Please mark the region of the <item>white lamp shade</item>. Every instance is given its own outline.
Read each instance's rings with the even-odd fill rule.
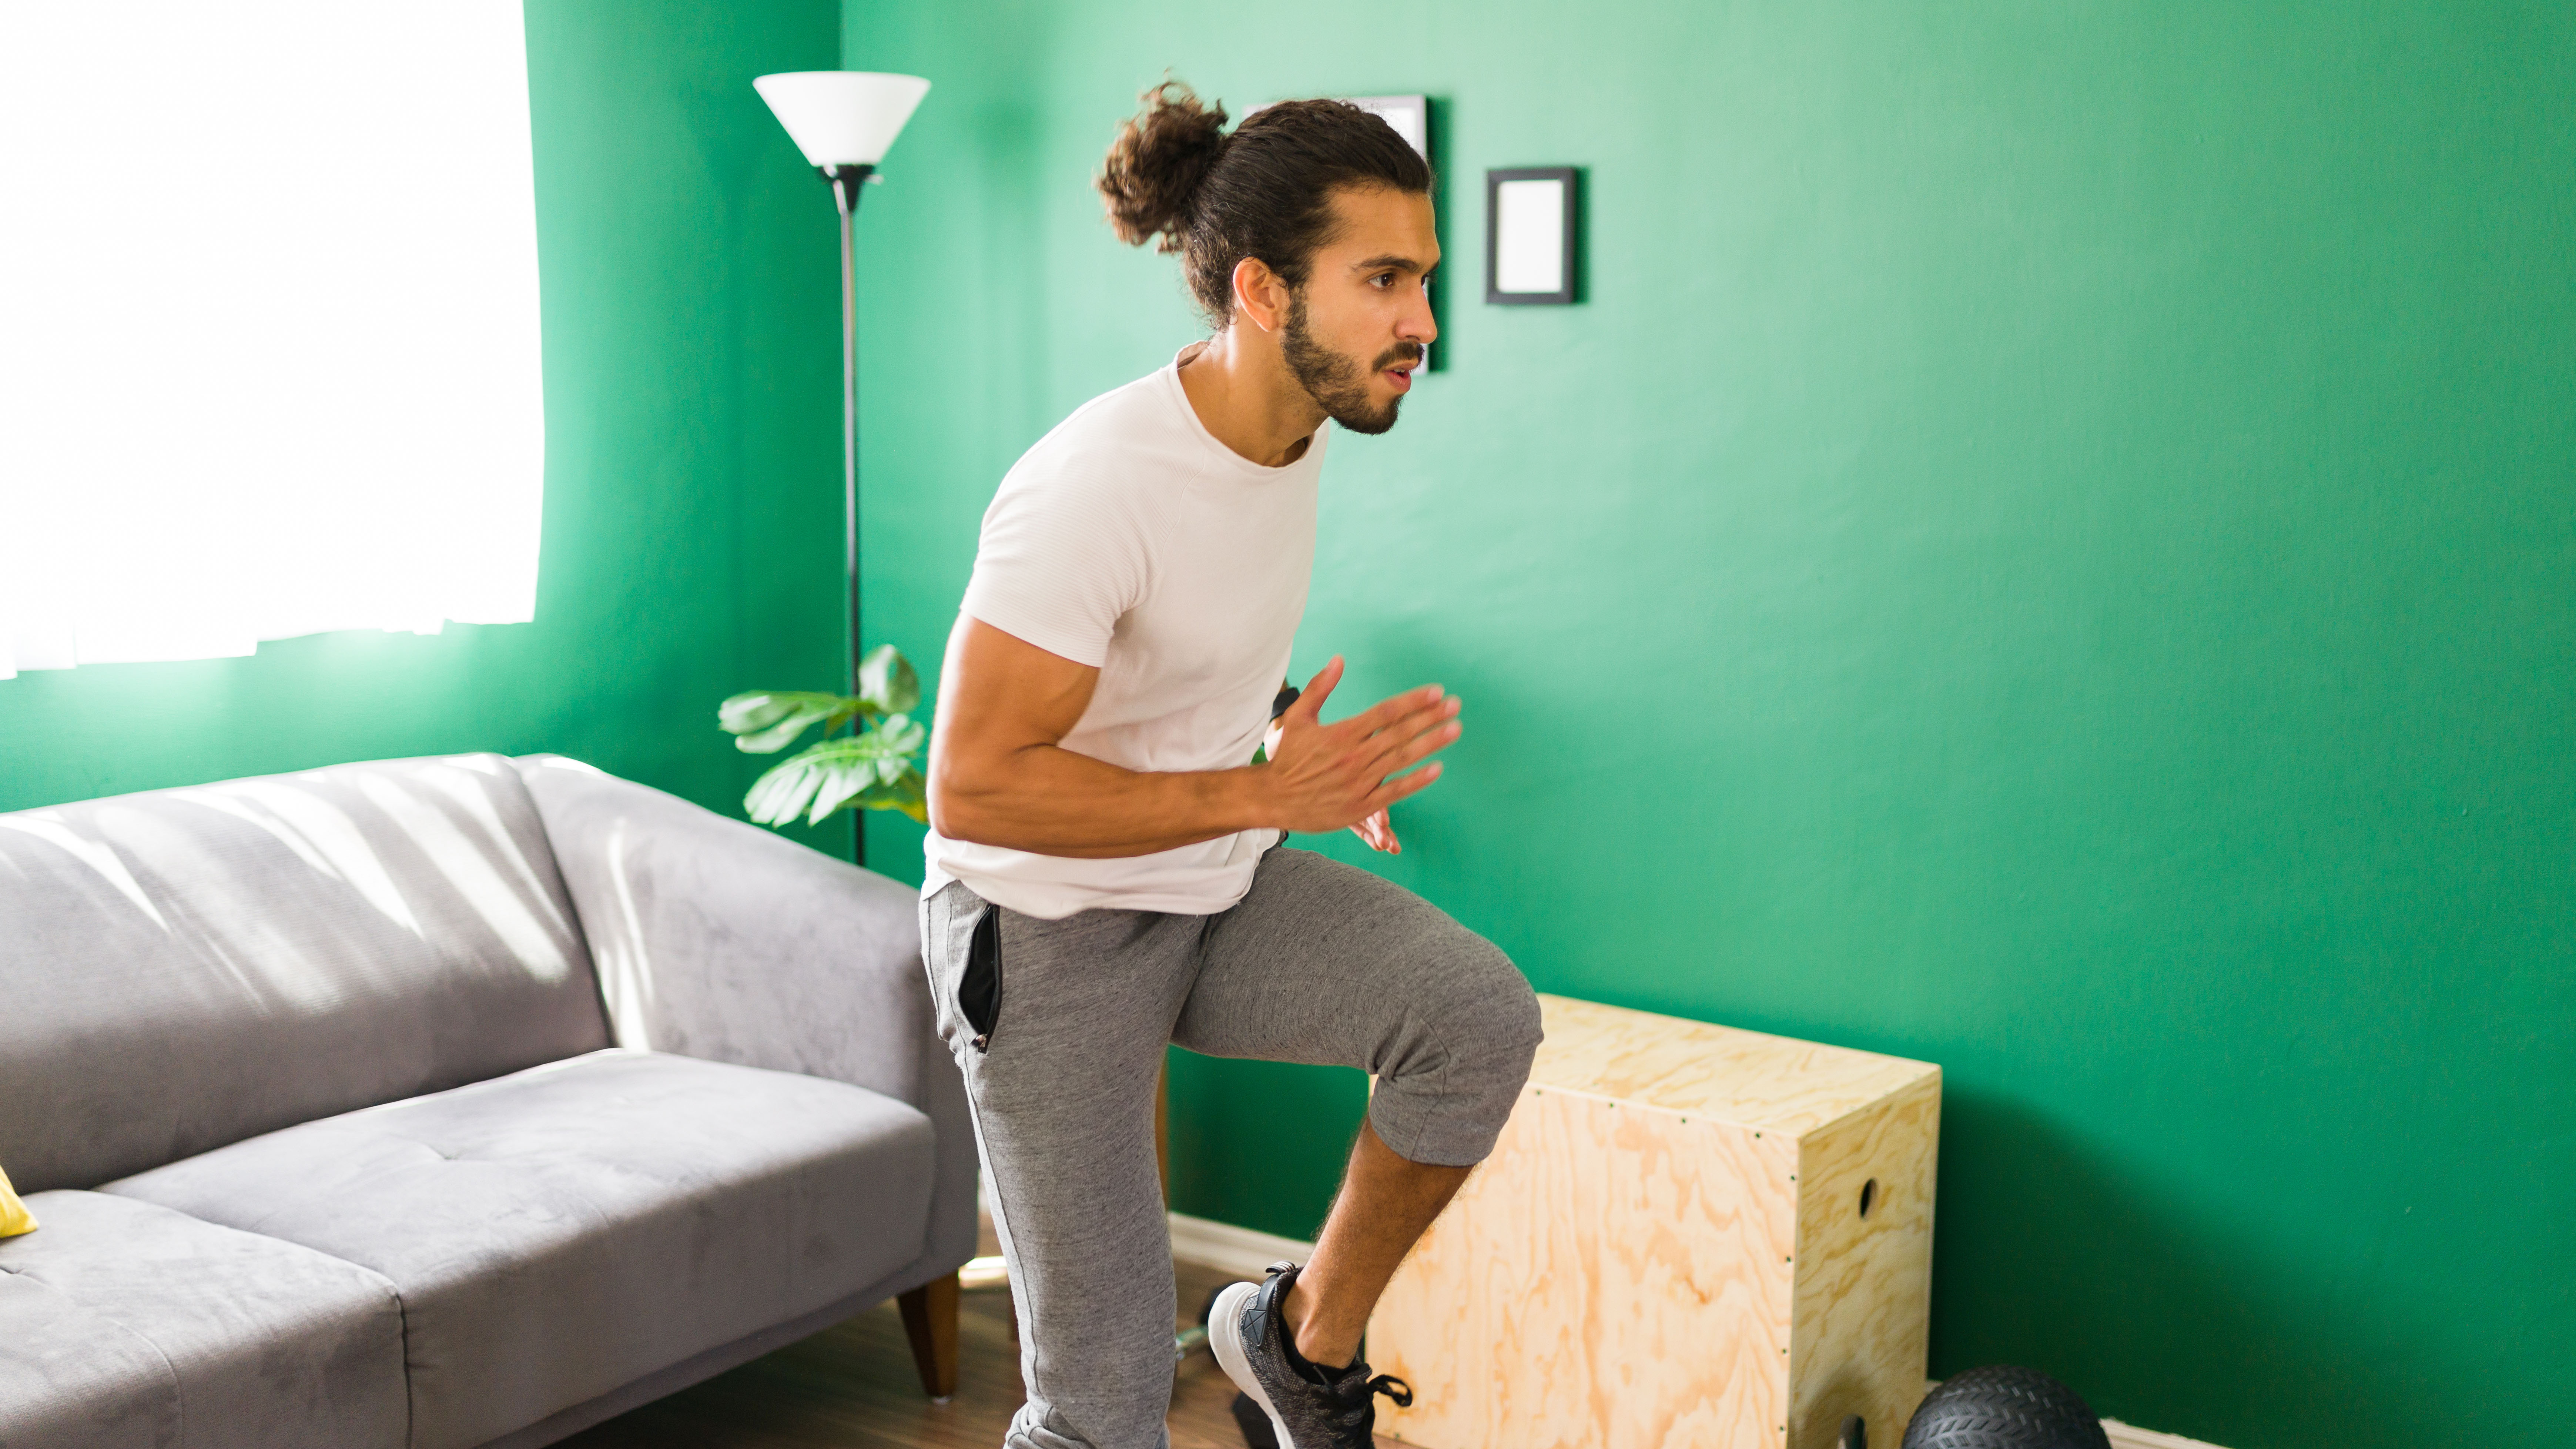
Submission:
[[[928,79],[902,74],[842,71],[809,71],[763,75],[752,82],[809,162],[817,167],[879,163],[930,87]]]

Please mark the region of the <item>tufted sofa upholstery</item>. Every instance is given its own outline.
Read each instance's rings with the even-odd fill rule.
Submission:
[[[0,1160],[45,1226],[0,1244],[0,1449],[458,1449],[540,1445],[950,1274],[975,1251],[974,1150],[962,1087],[932,1031],[911,890],[746,825],[556,756],[381,761],[0,815]]]

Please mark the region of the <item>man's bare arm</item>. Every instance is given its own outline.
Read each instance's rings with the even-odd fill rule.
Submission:
[[[1196,772],[1135,772],[1060,748],[1091,700],[1099,672],[961,614],[944,662],[931,754],[929,805],[933,827],[947,838],[1072,858],[1139,856],[1260,827],[1324,834],[1343,829],[1432,783],[1441,767],[1400,774],[1458,737],[1458,703],[1435,686],[1409,691],[1347,720],[1324,726],[1316,716],[1343,672],[1337,657],[1282,718],[1282,758],[1275,764]]]

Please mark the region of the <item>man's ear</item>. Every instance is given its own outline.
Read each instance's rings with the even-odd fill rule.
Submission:
[[[1283,327],[1289,300],[1288,290],[1276,274],[1262,260],[1247,257],[1238,262],[1231,276],[1236,312],[1265,332],[1274,332]]]

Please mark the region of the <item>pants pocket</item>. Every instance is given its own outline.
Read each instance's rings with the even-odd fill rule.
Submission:
[[[978,1052],[987,1051],[998,1024],[1002,1000],[1003,980],[999,947],[1000,908],[987,903],[974,928],[965,964],[956,993],[956,1005],[973,1035],[972,1044]]]

